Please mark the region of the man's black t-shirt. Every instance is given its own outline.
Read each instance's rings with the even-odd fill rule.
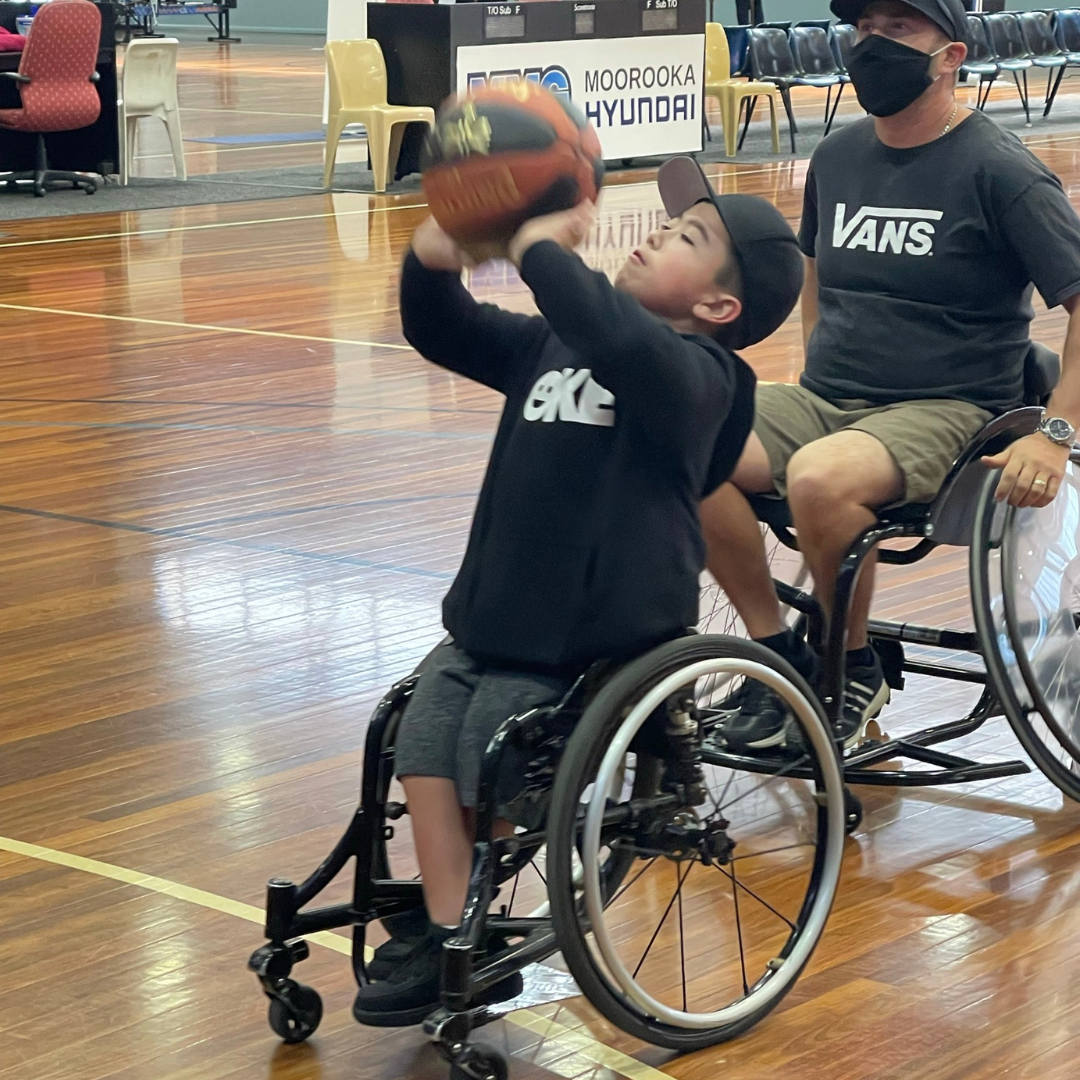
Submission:
[[[817,262],[820,319],[809,341],[802,385],[828,400],[859,399],[884,403],[925,398],[959,398],[993,411],[1008,409],[1022,400],[1023,361],[1028,349],[1032,283],[1050,308],[1080,292],[1080,223],[1056,176],[1011,135],[977,111],[941,139],[910,149],[889,148],[876,137],[872,119],[860,120],[824,139],[813,155],[806,185],[799,246]]]
[[[534,295],[542,317],[530,317],[475,302],[456,274],[428,271],[410,251],[401,274],[401,314],[406,339],[426,358],[503,393],[506,399],[460,571],[443,603],[444,624],[460,647],[485,662],[516,668],[569,671],[602,658],[628,658],[680,633],[696,622],[704,546],[698,519],[698,501],[730,475],[752,426],[754,375],[743,361],[707,337],[680,335],[553,242],[541,242],[526,251],[520,273]]]

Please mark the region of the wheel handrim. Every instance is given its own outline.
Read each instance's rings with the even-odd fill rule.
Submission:
[[[619,989],[641,1012],[676,1028],[700,1030],[738,1023],[781,997],[801,971],[822,932],[834,895],[841,862],[844,831],[844,807],[843,784],[831,739],[811,705],[791,682],[769,667],[752,661],[728,658],[714,658],[687,665],[662,680],[639,700],[623,721],[604,754],[594,780],[594,792],[608,792],[633,739],[652,712],[676,691],[700,678],[739,675],[755,678],[779,694],[796,714],[811,741],[820,767],[820,783],[824,786],[827,841],[810,907],[794,940],[752,986],[746,986],[744,958],[744,997],[720,1010],[693,1013],[685,1007],[685,972],[683,1009],[673,1008],[643,988],[623,963],[604,919],[605,899],[599,878],[599,863],[590,857],[584,860],[583,888],[586,913],[604,965]],[[586,807],[582,838],[583,850],[590,853],[601,848],[606,799],[593,797]],[[681,911],[683,878],[677,891]]]

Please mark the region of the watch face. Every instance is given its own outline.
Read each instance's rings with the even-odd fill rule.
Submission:
[[[1073,427],[1066,420],[1059,418],[1051,418],[1045,421],[1045,430],[1051,439],[1058,442],[1065,443],[1072,440],[1074,433]]]

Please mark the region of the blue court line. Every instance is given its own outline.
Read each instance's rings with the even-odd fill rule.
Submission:
[[[226,145],[271,145],[293,143],[304,143],[325,142],[326,133],[320,130],[307,132],[248,134],[195,137],[185,137],[184,142]],[[342,138],[364,138],[362,134],[351,132],[344,132]]]
[[[151,406],[188,406],[214,408],[316,409],[367,412],[437,413],[479,415],[500,415],[501,409],[470,409],[429,406],[362,406],[315,402],[211,401],[194,401],[170,399],[57,399],[22,397],[0,397],[0,403],[136,405]]]
[[[491,441],[491,435],[479,434],[356,428],[337,428],[329,425],[304,427],[266,426],[254,424],[219,424],[132,422],[67,422],[43,420],[39,421],[0,421],[0,427],[17,428],[62,428],[85,429],[211,431],[259,433],[311,433],[315,434],[407,438],[460,441]]]
[[[240,540],[234,540],[202,535],[186,527],[161,528],[33,509],[0,503],[0,512],[64,522],[82,524],[168,539],[185,539],[208,545],[218,545],[269,554],[284,555],[314,562],[336,564],[443,581],[454,579],[454,572],[434,571],[412,566],[391,564],[348,556],[331,555]]]

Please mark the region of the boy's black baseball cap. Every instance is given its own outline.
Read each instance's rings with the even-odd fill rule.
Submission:
[[[938,25],[951,41],[968,43],[968,31],[967,14],[960,0],[902,0],[910,7],[921,13]],[[875,0],[832,0],[830,5],[832,12],[843,22],[855,25],[865,10]]]
[[[803,258],[793,231],[775,206],[758,197],[741,194],[716,195],[697,162],[691,156],[669,158],[659,169],[657,181],[664,207],[670,217],[677,217],[698,203],[708,200],[715,206],[729,234],[742,279],[742,313],[736,321],[728,326],[724,344],[733,349],[741,349],[765,339],[782,324],[794,308],[802,289],[804,269]]]

